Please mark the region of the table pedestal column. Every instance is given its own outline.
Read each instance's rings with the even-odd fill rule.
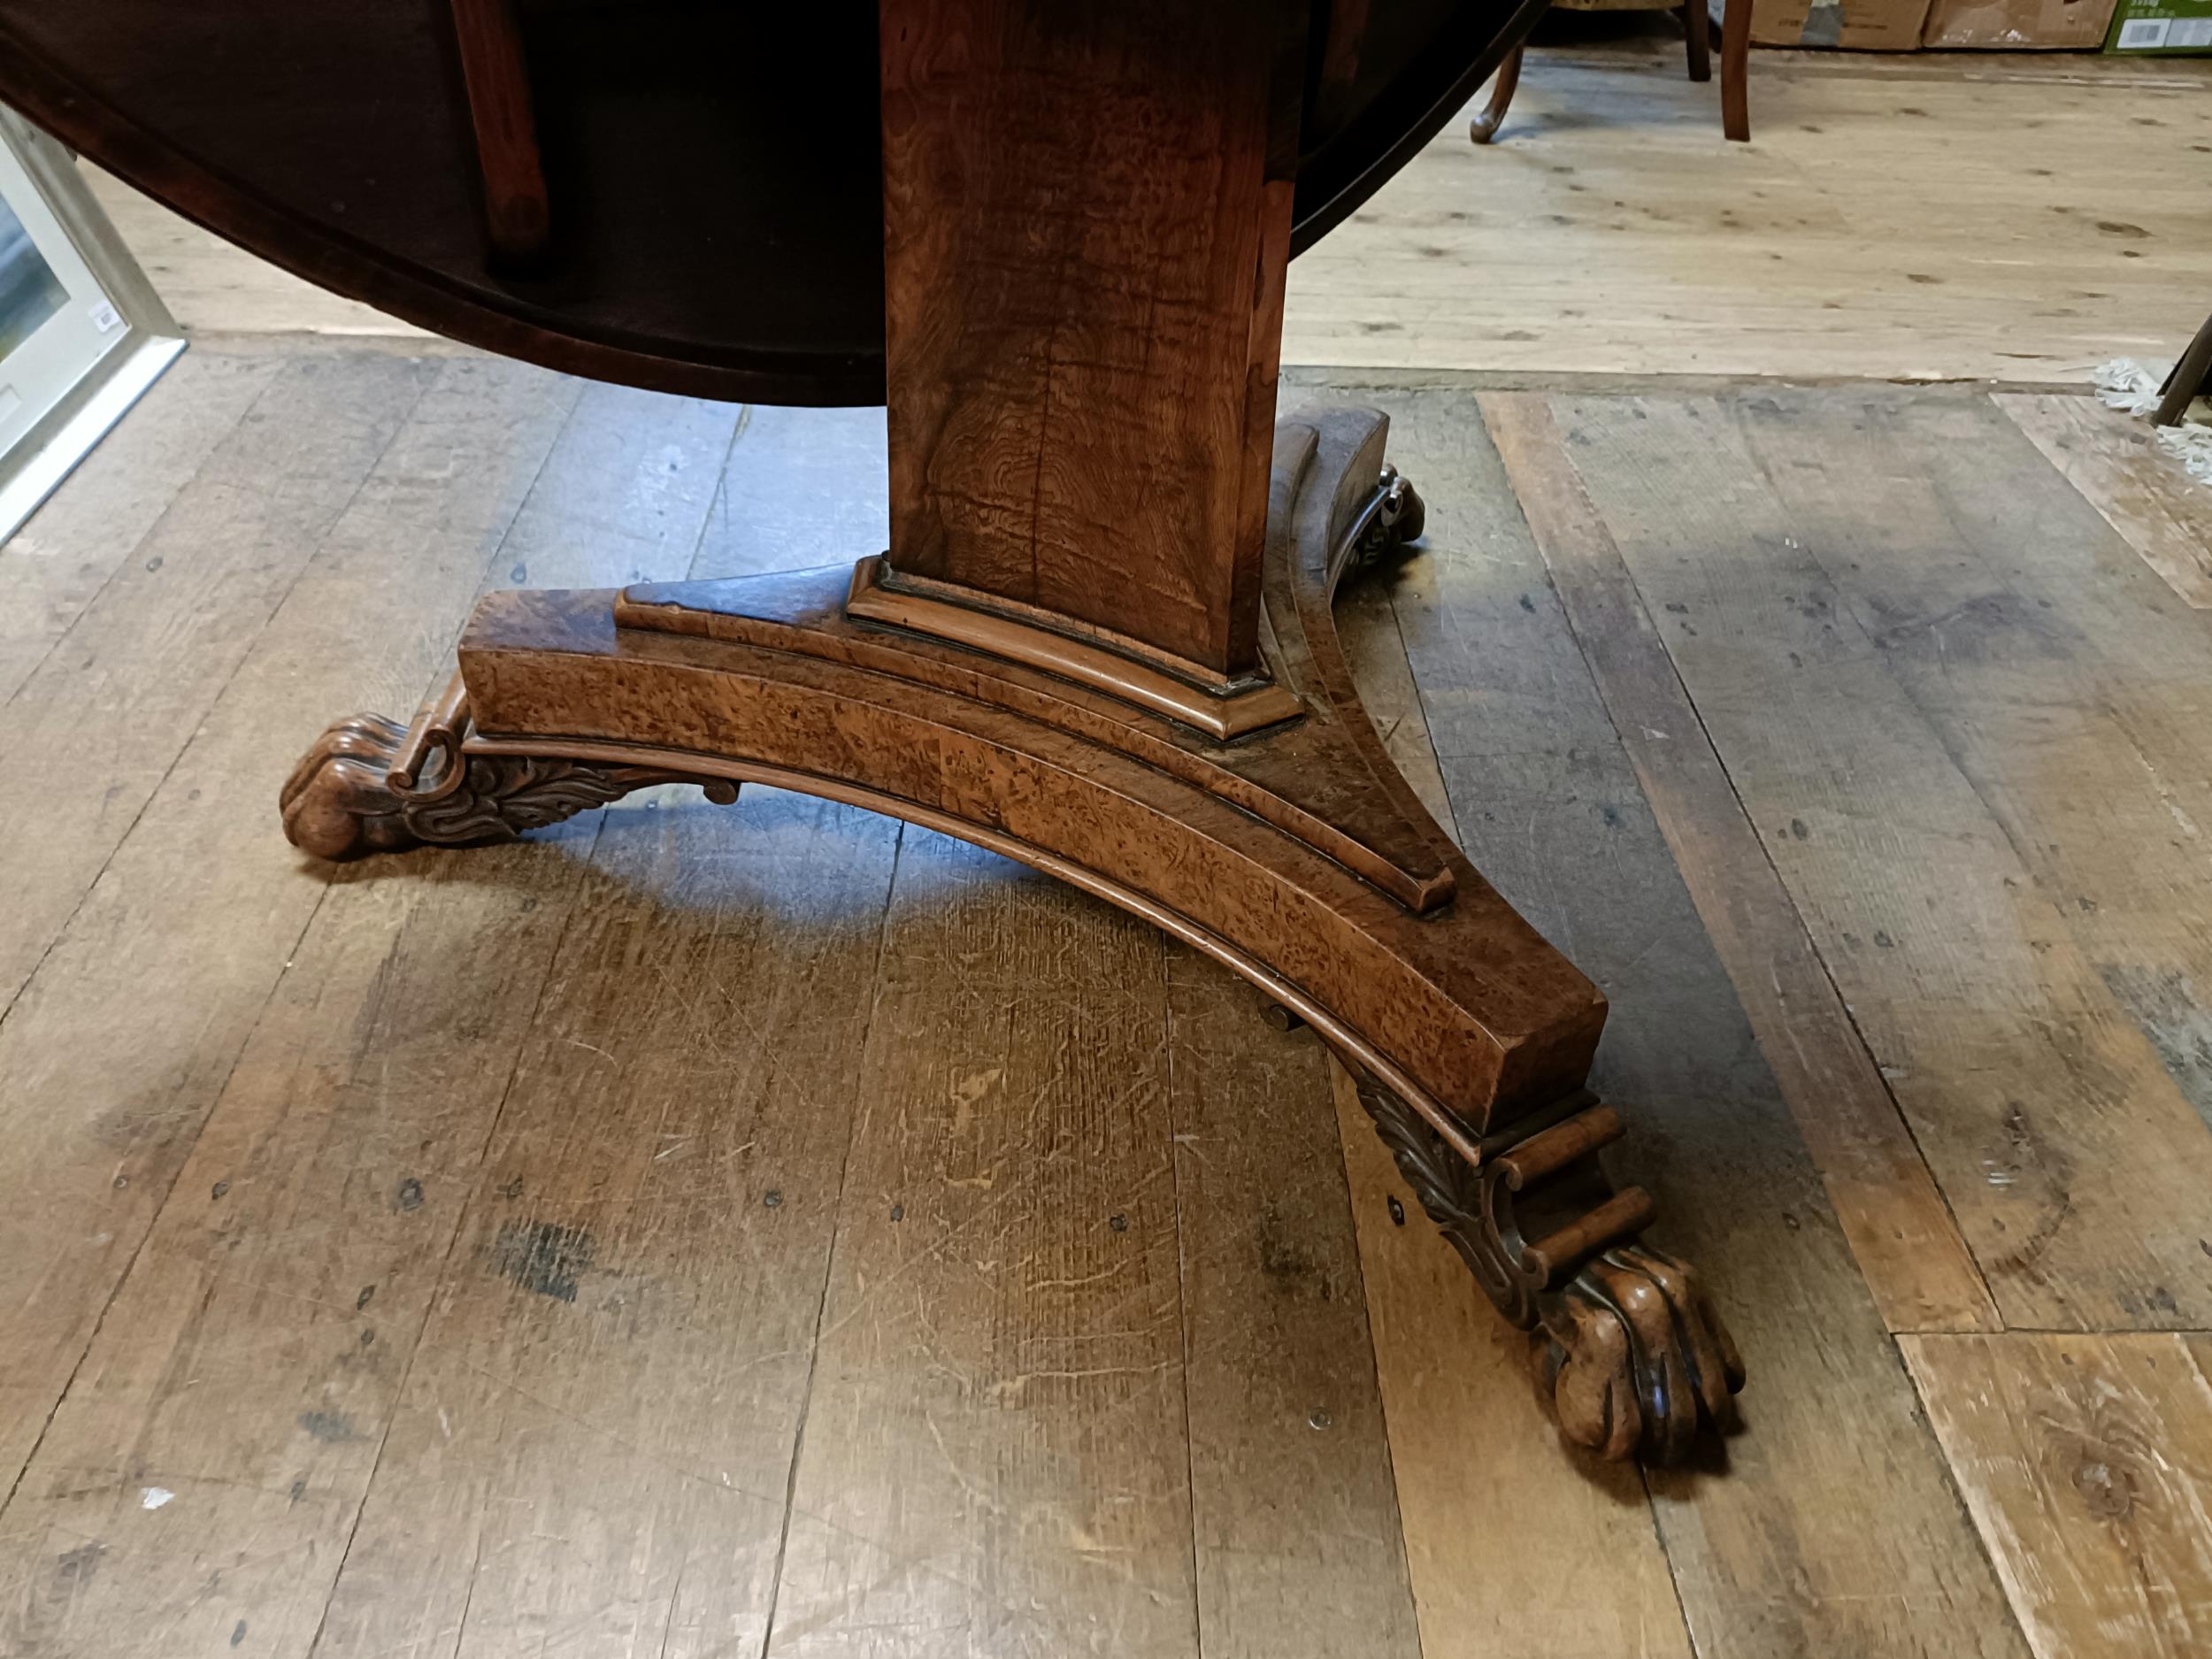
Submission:
[[[1312,411],[1274,424],[1274,386],[1308,9],[1292,0],[1056,6],[1051,0],[883,0],[884,128],[892,547],[852,564],[740,580],[490,595],[468,626],[452,685],[410,728],[373,717],[341,722],[304,757],[283,792],[286,833],[317,856],[504,839],[651,784],[690,780],[723,802],[754,780],[861,804],[1004,852],[1144,917],[1243,976],[1339,1053],[1415,1194],[1503,1315],[1532,1335],[1542,1385],[1570,1438],[1614,1456],[1681,1457],[1705,1428],[1730,1421],[1741,1365],[1690,1270],[1638,1242],[1654,1207],[1640,1188],[1614,1189],[1598,1159],[1624,1126],[1584,1089],[1605,1001],[1489,887],[1425,813],[1363,710],[1331,618],[1338,583],[1423,527],[1420,498],[1385,463],[1387,420],[1371,410]]]

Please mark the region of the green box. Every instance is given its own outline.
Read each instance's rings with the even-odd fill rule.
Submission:
[[[2119,0],[2102,49],[2107,54],[2145,55],[2212,55],[2212,0]]]

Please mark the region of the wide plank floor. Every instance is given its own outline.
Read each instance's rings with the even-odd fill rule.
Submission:
[[[1301,364],[1550,375],[1664,373],[2077,383],[2113,356],[2172,357],[2204,319],[2203,250],[2212,245],[2212,59],[2106,59],[2073,54],[1753,52],[1749,69],[1750,142],[1727,142],[1720,134],[1717,82],[1689,83],[1671,19],[1645,14],[1631,38],[1533,45],[1505,128],[1489,147],[1475,147],[1456,119],[1342,227],[1295,262],[1290,283],[1284,360]]]
[[[2082,397],[1878,386],[1551,392],[1363,385],[1431,504],[1425,544],[1347,597],[1352,647],[1394,752],[1476,863],[1615,999],[1598,1084],[1633,1116],[1620,1167],[1658,1194],[1663,1237],[1706,1268],[1752,1369],[1744,1430],[1704,1467],[1648,1477],[1564,1453],[1535,1408],[1518,1348],[1402,1196],[1345,1082],[1309,1034],[1276,1033],[1243,986],[1142,926],[985,853],[865,813],[761,789],[726,810],[664,789],[507,849],[411,854],[334,871],[291,852],[275,825],[276,784],[325,719],[425,695],[480,590],[776,569],[881,544],[881,413],[733,409],[590,385],[471,355],[198,348],[5,549],[0,756],[15,781],[0,848],[0,1651],[12,1655],[1263,1655],[1522,1659],[1841,1655],[2117,1659],[2212,1652],[2212,492],[2170,488],[2131,427]]]

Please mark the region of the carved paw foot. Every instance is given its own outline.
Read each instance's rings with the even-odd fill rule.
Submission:
[[[1547,1397],[1567,1439],[1611,1459],[1636,1456],[1661,1464],[1682,1462],[1706,1431],[1724,1432],[1735,1424],[1734,1394],[1743,1386],[1745,1371],[1735,1345],[1693,1271],[1678,1261],[1640,1244],[1611,1249],[1586,1263],[1547,1308],[1532,1340],[1540,1397]]]
[[[1467,1263],[1483,1293],[1511,1324],[1531,1332],[1539,1392],[1570,1440],[1609,1458],[1664,1463],[1685,1460],[1706,1430],[1726,1431],[1735,1421],[1733,1401],[1746,1377],[1738,1351],[1694,1273],[1686,1265],[1637,1241],[1655,1208],[1640,1187],[1615,1191],[1597,1156],[1624,1133],[1619,1114],[1583,1094],[1538,1114],[1533,1133],[1508,1132],[1481,1143],[1479,1165],[1455,1149],[1408,1103],[1363,1073],[1359,1096],[1425,1211]]]
[[[316,856],[335,861],[377,850],[397,850],[417,844],[419,838],[405,823],[401,798],[391,787],[388,774],[408,733],[404,726],[379,715],[363,715],[337,722],[326,729],[294,767],[280,795],[284,833],[292,844]]]
[[[284,828],[291,843],[317,856],[335,860],[425,844],[461,846],[515,840],[525,831],[551,825],[640,788],[671,782],[698,782],[710,799],[726,805],[736,799],[737,786],[725,780],[695,777],[660,769],[542,757],[472,752],[462,745],[464,715],[457,706],[428,728],[434,774],[419,779],[392,775],[410,733],[396,722],[372,714],[341,721],[328,728],[296,764],[280,795]]]

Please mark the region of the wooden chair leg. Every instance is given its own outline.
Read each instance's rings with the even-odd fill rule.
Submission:
[[[549,235],[549,209],[514,0],[450,0],[460,63],[476,141],[488,238],[495,261],[513,266],[526,265],[544,252]]]
[[[1747,64],[1752,19],[1752,0],[1726,0],[1724,12],[1721,73],[1724,132],[1728,141],[1748,142],[1750,135],[1747,96]]]
[[[1501,127],[1517,86],[1523,58],[1523,49],[1517,46],[1501,65],[1494,81],[1491,98],[1486,109],[1475,117],[1471,124],[1470,137],[1477,144],[1489,144]]]
[[[2178,425],[2190,403],[2200,395],[2212,395],[2212,318],[2208,318],[2162,386],[2162,399],[2153,423],[2162,426]]]
[[[1690,81],[1701,83],[1709,81],[1711,76],[1710,49],[1710,24],[1706,0],[1684,0],[1679,11],[1687,42],[1687,71]]]

